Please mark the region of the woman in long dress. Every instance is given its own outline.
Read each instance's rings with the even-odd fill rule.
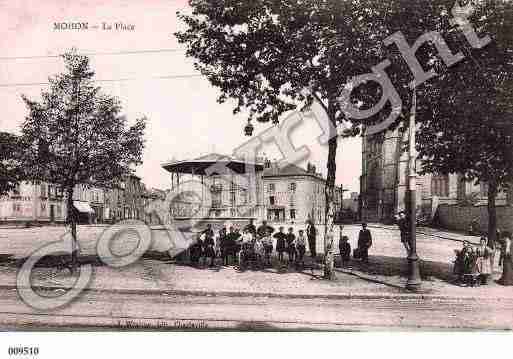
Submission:
[[[480,246],[476,249],[477,259],[477,266],[480,276],[481,284],[485,285],[488,283],[488,279],[492,273],[492,265],[491,265],[493,249],[488,246],[486,237],[481,237]]]
[[[510,232],[504,231],[502,234],[502,244],[503,272],[502,276],[499,280],[500,284],[508,286],[513,286],[513,267],[511,251],[511,245],[512,237]]]

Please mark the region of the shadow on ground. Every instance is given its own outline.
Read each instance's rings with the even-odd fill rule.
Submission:
[[[335,260],[336,272],[355,275],[364,280],[381,284],[396,288],[405,288],[403,283],[408,276],[408,263],[406,258],[402,258],[385,256],[370,256],[368,265],[357,260],[352,260],[342,268],[339,260]],[[441,281],[447,284],[458,286],[457,278],[453,273],[453,267],[452,263],[447,263],[423,260],[419,260],[420,272],[422,281],[427,282]]]
[[[72,261],[70,253],[61,253],[63,254],[56,253],[56,254],[45,256],[40,258],[35,265],[36,268],[63,268],[71,266]],[[30,257],[16,258],[11,254],[0,254],[0,266],[8,266],[20,268]],[[85,255],[83,254],[78,256],[77,260],[79,265],[91,265],[99,267],[108,265],[97,255]],[[141,259],[146,260],[155,260],[170,263],[174,263],[174,262],[167,252],[165,253],[153,251],[149,251],[144,254]]]
[[[336,272],[357,276],[361,280],[383,284],[395,288],[402,289],[404,285],[399,283],[397,279],[406,279],[408,267],[406,258],[383,256],[370,256],[368,265],[356,260],[352,260],[342,268],[340,264],[340,260],[337,255],[335,261]],[[281,263],[273,256],[271,266],[265,267],[251,264],[242,268],[237,267],[237,272],[242,273],[249,271],[271,273],[280,275],[291,273],[299,273],[309,277],[313,280],[322,280],[322,258],[305,257],[304,265],[287,264],[287,260]],[[420,266],[422,281],[430,281],[439,280],[452,285],[458,285],[452,272],[452,263],[446,263],[421,260]],[[183,256],[173,259],[165,252],[149,251],[144,254],[142,259],[158,261],[179,266],[190,266],[195,268],[219,272],[222,267],[222,260],[217,258],[213,267],[209,266],[210,261],[202,261],[198,264],[192,264]],[[41,268],[57,268],[62,269],[71,268],[71,256],[67,253],[59,254],[42,257],[35,266]],[[11,254],[0,254],[0,266],[21,267],[28,258],[15,259]],[[107,265],[96,255],[79,255],[78,260],[79,266],[88,264],[98,267]]]

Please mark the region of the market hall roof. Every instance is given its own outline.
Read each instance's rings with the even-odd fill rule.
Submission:
[[[263,164],[246,162],[243,160],[234,158],[229,156],[216,153],[212,153],[192,160],[173,161],[164,163],[161,166],[169,172],[176,173],[183,173],[199,175],[224,174],[227,173],[217,173],[214,166],[218,164],[220,170],[226,167],[238,174],[246,173],[246,165],[248,164],[254,166],[256,172],[262,171],[264,167]],[[206,174],[207,169],[213,169],[213,173]]]

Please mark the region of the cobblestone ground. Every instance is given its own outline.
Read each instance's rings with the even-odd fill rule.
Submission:
[[[269,269],[240,271],[234,267],[194,268],[173,262],[164,257],[148,257],[128,267],[116,269],[105,266],[96,260],[96,240],[107,227],[98,226],[79,226],[78,233],[83,261],[93,263],[96,271],[90,286],[98,289],[161,290],[221,292],[234,292],[311,295],[354,294],[402,294],[406,278],[406,263],[404,250],[400,242],[398,231],[393,227],[371,227],[374,239],[370,254],[370,264],[365,266],[354,260],[345,268],[337,268],[337,281],[322,281],[322,268],[313,266],[310,259],[302,271],[292,267],[282,268],[276,263]],[[481,297],[513,297],[513,289],[495,284],[472,288],[461,287],[452,283],[452,264],[454,250],[461,247],[459,240],[470,238],[453,233],[441,232],[430,229],[419,229],[423,234],[418,234],[418,253],[422,260],[423,289],[425,293],[448,296]],[[0,282],[4,285],[15,285],[16,259],[25,257],[44,244],[57,240],[65,233],[65,227],[44,227],[25,229],[0,229]],[[35,284],[54,286],[70,285],[74,280],[66,269],[41,267],[34,272]],[[344,234],[348,235],[352,248],[356,246],[359,226],[344,226]],[[133,248],[136,238],[124,237],[116,245],[121,252]],[[323,247],[322,240],[317,241],[318,250]],[[495,280],[501,275],[496,267]],[[456,239],[450,241],[439,236]]]

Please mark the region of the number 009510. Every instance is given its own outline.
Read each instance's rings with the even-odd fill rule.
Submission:
[[[9,347],[8,350],[8,356],[24,355],[28,355],[35,356],[39,354],[39,347]]]

